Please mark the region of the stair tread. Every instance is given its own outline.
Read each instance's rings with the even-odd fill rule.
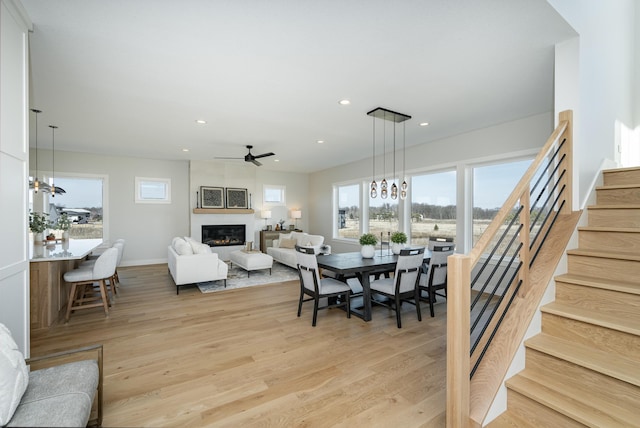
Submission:
[[[558,390],[567,390],[566,386],[558,384],[559,388],[553,388],[557,385],[542,384],[528,376],[526,370],[510,378],[506,383],[508,388],[544,405],[562,414],[588,426],[634,426],[637,418],[633,418],[629,421],[622,413],[618,411],[613,414],[607,414],[598,409],[594,408],[586,391],[574,391],[573,397],[584,397],[586,402],[572,397]]]
[[[486,424],[486,428],[536,428],[536,425],[533,424],[520,417],[508,409],[501,414],[487,425]]]
[[[636,251],[631,252],[615,251],[608,251],[589,249],[579,249],[566,250],[568,255],[575,255],[591,257],[595,257],[611,259],[627,260],[634,261],[640,261],[640,254]]]
[[[633,167],[614,168],[608,169],[606,169],[602,170],[603,174],[612,173],[618,173],[636,171],[640,171],[640,166],[631,166]]]
[[[542,312],[561,316],[599,326],[640,336],[640,323],[636,320],[631,320],[627,317],[622,317],[617,314],[609,313],[576,307],[555,302],[552,302],[541,307]]]
[[[637,283],[626,281],[592,277],[590,276],[585,276],[567,273],[556,276],[555,280],[589,287],[609,290],[631,294],[640,295],[640,285]]]
[[[627,189],[640,188],[640,184],[616,184],[614,185],[604,185],[598,186],[597,185],[596,190],[604,190],[623,189]]]
[[[631,233],[640,233],[640,227],[636,228],[630,227],[619,227],[597,226],[581,226],[577,228],[579,231],[602,232],[608,232]]]
[[[600,204],[602,205],[591,205],[586,208],[590,210],[605,209],[609,210],[614,209],[636,209],[634,210],[640,209],[640,204],[618,204],[604,205]]]
[[[598,372],[635,385],[640,387],[640,362],[609,352],[599,350],[595,348],[568,340],[552,336],[544,333],[541,333],[525,341],[525,346],[536,350],[590,369]]]

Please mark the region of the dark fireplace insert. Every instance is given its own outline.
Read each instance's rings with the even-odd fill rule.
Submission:
[[[212,247],[219,246],[223,246],[244,245],[246,236],[246,225],[202,225],[202,242]]]

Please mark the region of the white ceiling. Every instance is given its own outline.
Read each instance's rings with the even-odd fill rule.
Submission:
[[[379,106],[413,116],[406,124],[406,142],[408,146],[552,110],[553,45],[576,34],[545,0],[269,0],[106,0],[21,0],[34,24],[31,42],[31,107],[40,109],[39,148],[50,148],[51,139],[48,124],[56,124],[56,150],[98,153],[160,159],[212,159],[216,156],[244,156],[246,143],[254,146],[253,154],[274,151],[277,156],[263,159],[264,168],[286,171],[316,171],[371,156],[372,130],[368,111]],[[352,102],[348,107],[337,104],[344,97]],[[197,125],[195,119],[206,119],[207,125]],[[422,121],[431,122],[427,128],[417,126]]]

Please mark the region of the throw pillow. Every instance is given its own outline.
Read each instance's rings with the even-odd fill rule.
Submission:
[[[180,255],[189,255],[193,254],[193,251],[191,246],[189,243],[182,239],[175,241],[175,246],[174,248],[176,252]]]
[[[202,245],[202,243],[197,241],[190,237],[184,237],[185,240],[192,248],[193,253],[195,254],[197,253],[197,249]]]
[[[191,245],[193,249],[193,253],[196,254],[200,254],[211,253],[211,250],[209,245],[205,244],[199,244],[195,245],[192,243]]]
[[[297,243],[298,242],[294,239],[280,239],[280,248],[283,248],[294,249]]]
[[[28,385],[29,375],[27,367],[23,357],[11,335],[10,331],[4,325],[0,323],[0,426],[5,426],[11,419]]]

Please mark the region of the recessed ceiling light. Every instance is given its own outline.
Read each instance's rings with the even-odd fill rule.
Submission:
[[[317,140],[316,142],[319,144],[322,144],[326,141],[322,140]]]
[[[187,148],[183,148],[182,151],[185,152],[189,152],[189,149]]]
[[[195,123],[201,124],[205,124],[208,122],[204,120],[199,119],[195,121],[197,122]]]
[[[274,159],[274,162],[279,162],[279,159]]]
[[[343,99],[339,101],[339,104],[342,105],[348,105],[350,104],[350,100],[346,99]]]
[[[423,126],[422,127],[430,125],[429,124],[429,122],[423,122],[419,123],[419,126]]]

